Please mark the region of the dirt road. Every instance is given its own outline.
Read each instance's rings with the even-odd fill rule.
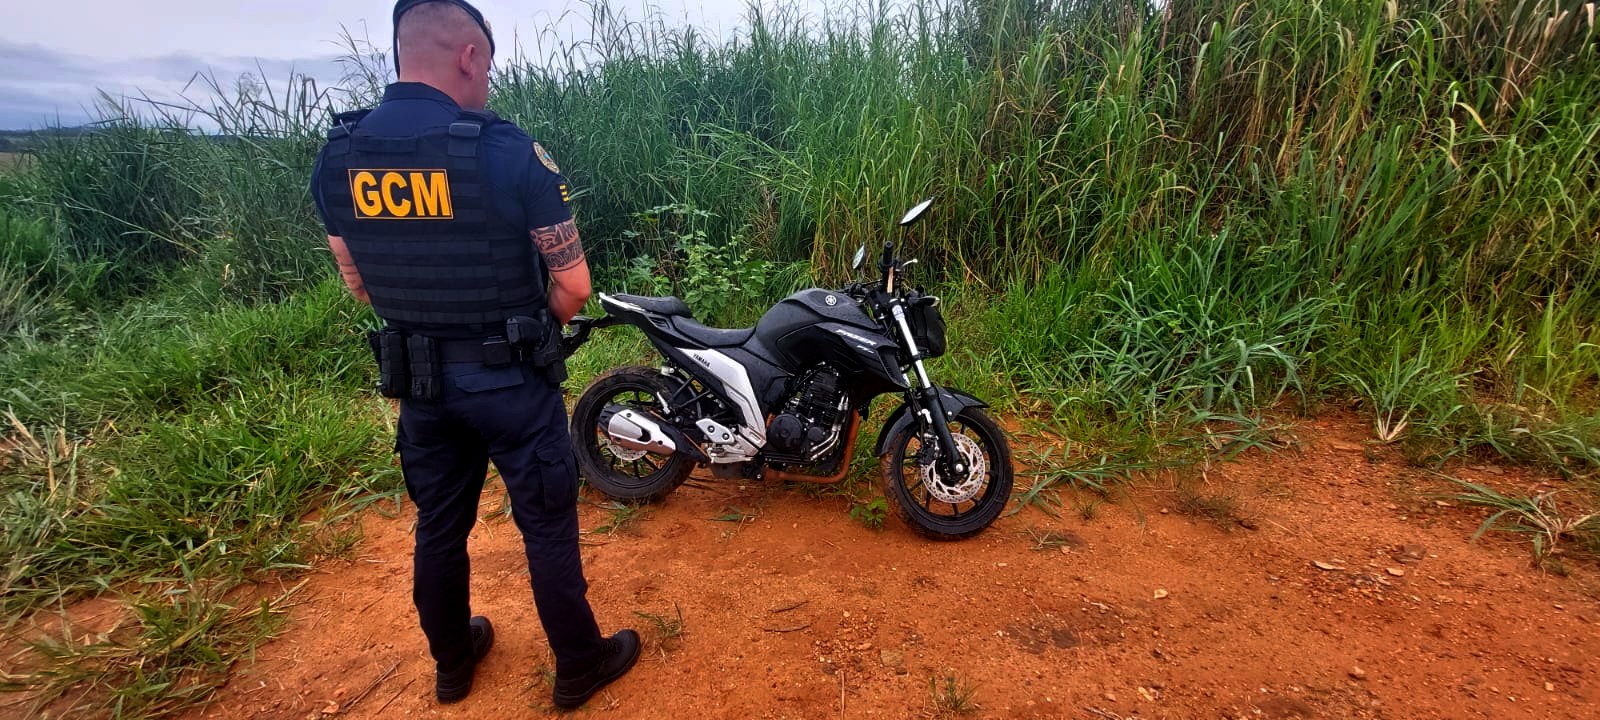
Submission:
[[[1244,524],[1229,528],[1182,514],[1159,478],[1099,506],[1089,521],[1071,507],[1058,519],[1028,508],[963,544],[936,544],[920,539],[893,521],[877,532],[849,519],[843,498],[813,498],[791,489],[715,484],[685,488],[619,533],[595,536],[584,552],[593,602],[604,629],[635,626],[647,636],[647,655],[636,670],[574,717],[659,719],[937,717],[953,703],[946,678],[971,691],[969,718],[1600,718],[1600,606],[1596,567],[1574,563],[1567,579],[1534,569],[1525,539],[1496,533],[1469,544],[1483,512],[1436,503],[1437,478],[1384,454],[1369,460],[1360,423],[1340,418],[1299,424],[1300,449],[1245,457],[1207,472],[1203,492],[1236,495]],[[432,702],[432,673],[409,600],[410,517],[408,508],[392,519],[370,515],[355,560],[325,564],[314,573],[283,637],[269,645],[197,717],[251,718],[378,717],[492,718],[549,716],[549,658],[532,606],[519,539],[507,520],[485,520],[473,536],[475,610],[495,620],[498,639],[467,702],[443,708]],[[1522,491],[1549,480],[1522,470],[1455,468],[1459,475]],[[591,501],[581,511],[586,530],[605,524],[611,514]],[[676,639],[640,612],[675,622],[681,610],[683,631]],[[754,515],[744,522],[718,521],[731,507]],[[499,505],[492,491],[485,494],[485,513]],[[1044,548],[1034,538],[1056,532]]]

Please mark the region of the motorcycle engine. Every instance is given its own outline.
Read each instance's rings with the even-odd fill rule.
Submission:
[[[768,427],[766,453],[769,462],[804,464],[818,462],[838,441],[847,415],[848,401],[841,387],[838,372],[824,364],[803,377],[781,412],[772,419]]]

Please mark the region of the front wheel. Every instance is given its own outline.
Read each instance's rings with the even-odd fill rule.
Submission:
[[[613,404],[644,411],[658,411],[663,401],[670,393],[667,382],[659,372],[643,367],[623,367],[608,372],[595,379],[578,399],[572,415],[571,430],[579,469],[591,486],[611,499],[626,502],[653,502],[662,499],[685,481],[693,467],[693,461],[680,453],[665,456],[621,447],[611,442],[599,421],[603,411]]]
[[[945,478],[937,466],[937,441],[923,442],[915,422],[908,424],[890,440],[880,463],[884,494],[900,518],[922,535],[936,540],[956,540],[972,536],[987,528],[1000,514],[1009,499],[1013,483],[1013,471],[1011,453],[1005,434],[993,420],[978,407],[967,407],[949,419],[951,433],[969,471],[963,478]]]

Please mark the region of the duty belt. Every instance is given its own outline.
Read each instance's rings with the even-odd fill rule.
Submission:
[[[497,336],[481,340],[437,340],[436,345],[439,363],[479,363],[491,366],[502,366],[526,361],[519,349],[512,347],[504,337]]]
[[[520,364],[535,367],[553,385],[558,386],[567,379],[563,347],[557,326],[543,326],[545,332],[535,334],[534,327],[540,324],[531,318],[516,317],[507,321],[507,335],[476,339],[445,339],[413,334],[391,327],[369,332],[368,341],[379,366],[378,391],[386,397],[433,401],[440,397],[442,386],[442,365],[455,363],[471,363],[491,367],[507,367]]]

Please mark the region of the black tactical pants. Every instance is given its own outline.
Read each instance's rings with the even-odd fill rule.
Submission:
[[[585,672],[598,660],[601,638],[587,598],[578,544],[577,480],[561,393],[532,368],[512,367],[489,369],[478,364],[444,364],[442,395],[437,402],[402,401],[397,442],[407,489],[417,509],[413,596],[432,655],[440,669],[457,669],[471,655],[468,536],[478,517],[478,506],[489,459],[493,460],[510,494],[513,518],[523,538],[537,610],[562,677]]]

